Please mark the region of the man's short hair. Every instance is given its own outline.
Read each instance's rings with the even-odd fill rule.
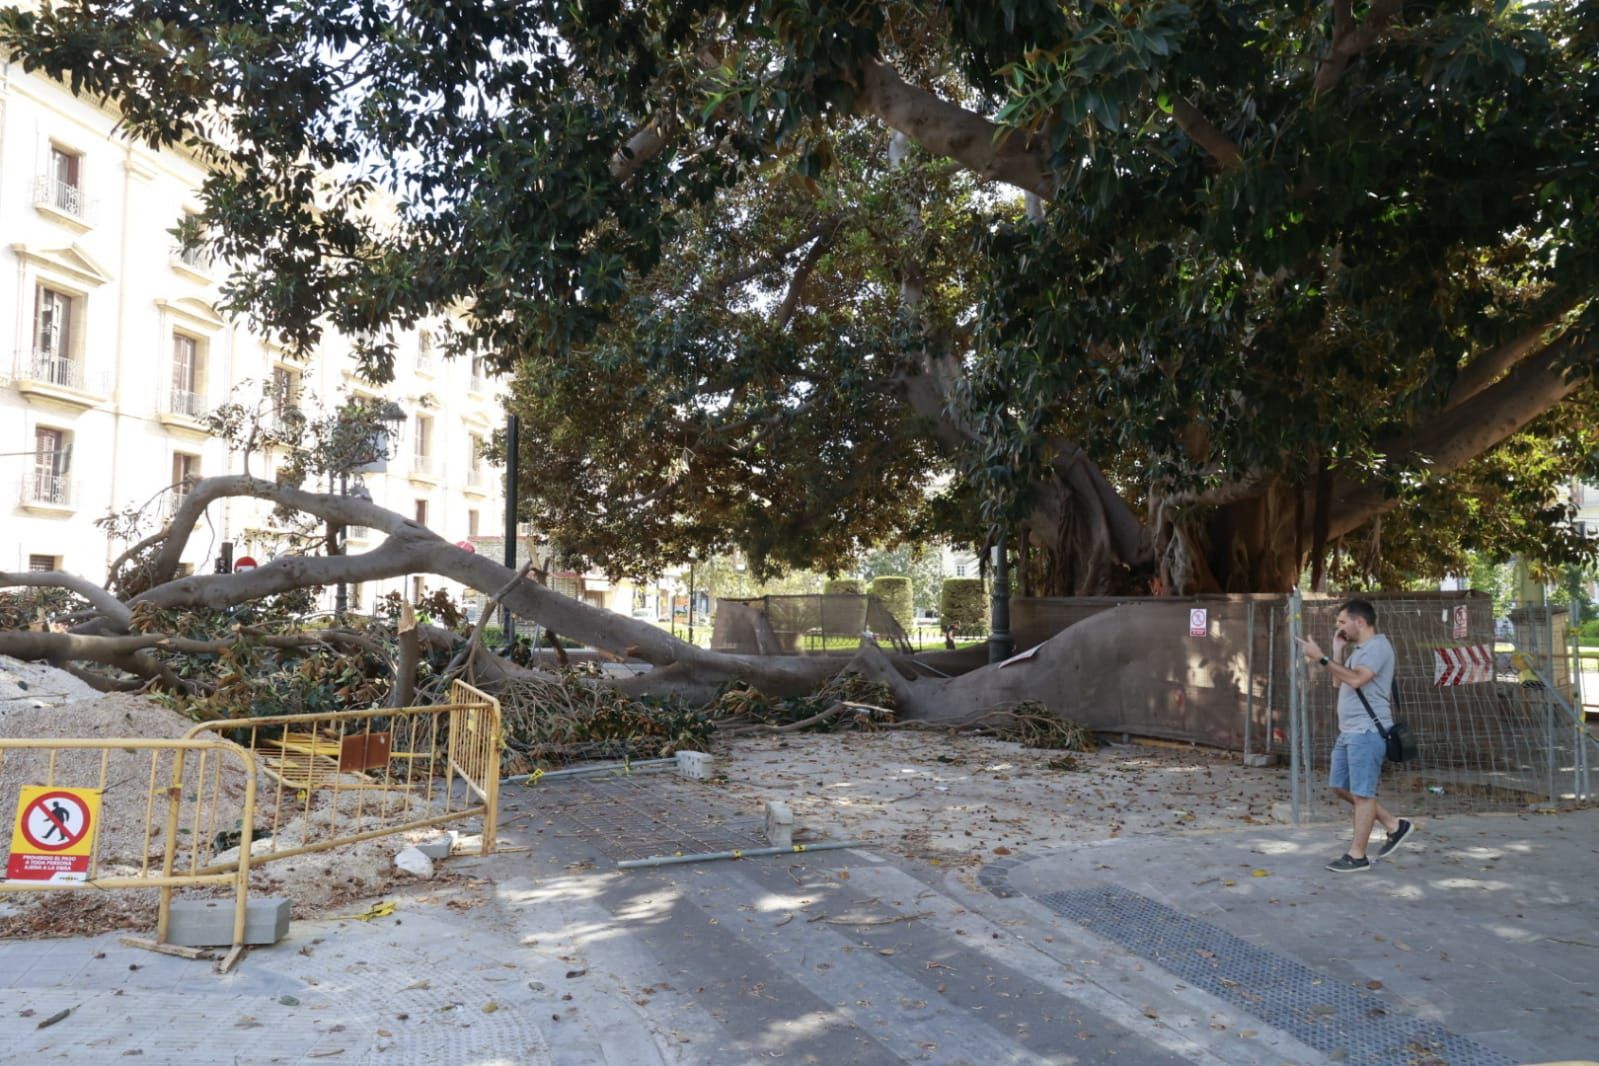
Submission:
[[[1357,617],[1362,619],[1375,630],[1377,618],[1375,608],[1371,602],[1361,599],[1351,599],[1341,605],[1340,610],[1352,617]]]

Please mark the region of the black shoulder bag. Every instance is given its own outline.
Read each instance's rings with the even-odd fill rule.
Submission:
[[[1353,688],[1386,744],[1386,757],[1388,762],[1403,763],[1415,760],[1418,755],[1418,746],[1414,735],[1406,724],[1395,720],[1393,726],[1385,730],[1361,687]],[[1391,709],[1397,706],[1397,682],[1391,689]]]

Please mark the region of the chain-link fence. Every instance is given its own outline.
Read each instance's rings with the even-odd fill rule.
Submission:
[[[1482,596],[1407,593],[1369,596],[1378,614],[1377,628],[1391,641],[1396,654],[1397,718],[1414,730],[1421,754],[1415,762],[1385,766],[1381,791],[1385,805],[1404,816],[1513,810],[1592,798],[1589,765],[1598,740],[1584,722],[1571,649],[1565,642],[1564,612],[1534,607],[1517,612],[1512,640],[1496,640],[1490,600]],[[1285,664],[1291,707],[1288,735],[1295,820],[1346,814],[1326,785],[1331,750],[1337,735],[1336,689],[1323,671],[1308,669],[1301,655]],[[1308,634],[1329,648],[1337,611],[1346,598],[1298,597],[1288,598],[1285,640]]]
[[[747,654],[816,654],[854,652],[867,637],[908,654],[913,650],[905,630],[879,598],[869,595],[837,594],[767,596],[748,599],[718,599],[712,647],[717,650]]]

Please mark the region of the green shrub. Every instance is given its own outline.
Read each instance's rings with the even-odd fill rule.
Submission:
[[[882,576],[873,580],[870,587],[871,594],[879,599],[902,627],[908,631],[914,623],[914,599],[911,578],[902,576]]]
[[[982,580],[978,578],[949,578],[944,580],[940,593],[939,612],[943,627],[957,625],[963,630],[973,632],[986,630],[988,622],[987,609]]]
[[[864,595],[866,591],[865,583],[859,579],[849,578],[836,578],[827,580],[824,584],[822,592],[826,595]]]
[[[1578,636],[1585,642],[1594,642],[1599,641],[1599,618],[1594,618],[1580,623],[1577,627]]]

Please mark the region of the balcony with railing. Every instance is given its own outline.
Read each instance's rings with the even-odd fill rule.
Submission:
[[[492,392],[492,382],[486,377],[476,373],[470,377],[469,388],[470,394],[476,397],[488,397]]]
[[[203,394],[189,390],[173,387],[168,390],[166,402],[159,414],[160,422],[169,428],[197,433],[207,432],[206,421],[209,411]]]
[[[490,471],[485,467],[475,465],[468,470],[465,481],[464,490],[469,493],[480,496],[488,493],[491,483]]]
[[[20,503],[24,508],[41,511],[66,512],[74,509],[72,480],[66,474],[55,474],[42,471],[35,471],[24,476],[21,483]]]
[[[440,466],[436,456],[430,454],[412,453],[409,475],[412,480],[436,483],[440,480]]]
[[[35,208],[42,212],[66,222],[80,230],[89,228],[92,224],[90,205],[81,186],[47,175],[41,175],[35,178],[33,192]]]
[[[187,247],[181,245],[174,245],[171,254],[171,264],[173,268],[198,280],[209,282],[213,277],[213,259],[208,249]]]
[[[90,371],[83,360],[46,350],[35,349],[24,363],[17,377],[18,388],[25,395],[30,395],[84,408],[95,405],[107,396],[103,376]]]

